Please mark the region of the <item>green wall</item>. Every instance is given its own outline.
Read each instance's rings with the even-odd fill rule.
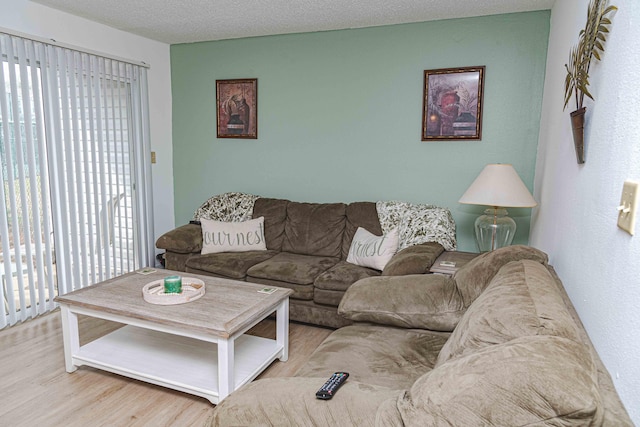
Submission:
[[[487,163],[511,163],[532,191],[549,29],[549,11],[544,11],[349,30],[261,37],[171,46],[175,205],[176,224],[186,223],[200,204],[210,196],[232,190],[299,201],[316,202],[398,200],[449,207],[457,223],[459,250],[475,250],[473,222],[484,208],[458,204],[458,199]],[[423,69],[486,65],[482,141],[459,142],[421,142]],[[258,78],[258,140],[216,139],[215,80],[237,78]],[[530,209],[510,210],[518,224],[515,243],[528,242]]]

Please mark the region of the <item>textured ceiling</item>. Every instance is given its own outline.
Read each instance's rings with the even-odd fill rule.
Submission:
[[[516,12],[550,9],[556,0],[299,0],[31,0],[38,3],[119,29],[170,44],[281,34],[354,28]]]

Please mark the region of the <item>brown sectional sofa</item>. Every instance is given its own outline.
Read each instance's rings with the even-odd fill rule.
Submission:
[[[258,197],[252,203],[251,217],[255,218],[264,217],[264,231],[267,251],[227,252],[202,255],[202,232],[200,224],[192,223],[177,228],[161,236],[156,243],[157,248],[165,249],[165,265],[167,269],[234,279],[274,286],[285,287],[294,290],[290,302],[290,319],[335,328],[352,323],[337,314],[337,308],[346,290],[359,279],[379,276],[427,273],[435,260],[444,249],[441,244],[434,242],[413,245],[397,253],[382,271],[366,268],[346,262],[352,239],[359,226],[378,236],[383,233],[375,202],[333,203],[303,203],[280,199]],[[233,202],[224,202],[231,207],[213,207],[216,212],[224,211],[224,217],[235,218],[242,216],[232,212],[238,203],[233,198]],[[450,222],[451,234],[455,235],[455,225],[451,218]]]
[[[547,263],[547,255],[531,247],[513,246],[481,255],[459,270],[452,278],[435,275],[413,275],[401,277],[376,277],[360,280],[348,289],[340,305],[339,313],[356,323],[336,330],[326,339],[294,377],[262,379],[246,385],[229,396],[215,408],[211,424],[217,426],[403,426],[629,426],[633,425],[613,386],[611,379],[594,349],[554,270]],[[331,401],[317,400],[314,393],[334,371],[347,371],[351,376]]]

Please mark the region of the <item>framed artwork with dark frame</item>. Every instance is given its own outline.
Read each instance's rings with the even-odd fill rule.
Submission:
[[[424,77],[422,135],[422,141],[453,140],[481,140],[483,88],[485,66],[471,67],[425,70]]]
[[[252,79],[216,80],[216,94],[217,138],[226,138],[257,139],[257,79]]]

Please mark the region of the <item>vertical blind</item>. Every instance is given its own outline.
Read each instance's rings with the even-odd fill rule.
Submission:
[[[0,320],[0,329],[55,308],[54,297],[148,265],[153,265],[154,261],[147,81],[146,67],[8,34],[0,33],[0,153],[2,168],[0,223],[0,269],[4,310]]]

